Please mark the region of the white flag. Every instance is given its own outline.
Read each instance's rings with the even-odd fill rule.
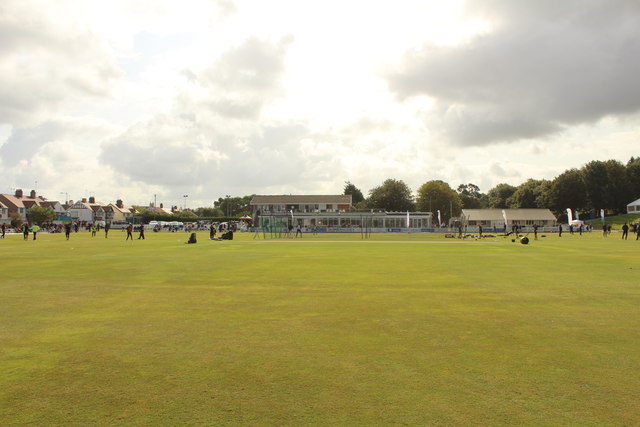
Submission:
[[[570,226],[573,220],[573,217],[572,212],[570,208],[567,208],[568,222],[568,223]]]
[[[438,222],[438,227],[440,227],[442,225],[441,214],[439,210],[437,210]]]

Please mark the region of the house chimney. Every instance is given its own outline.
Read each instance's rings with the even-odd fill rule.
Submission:
[[[118,201],[117,199],[116,206],[119,208],[123,208],[123,201],[119,199]]]
[[[35,190],[31,190],[30,194],[30,198],[35,199],[36,197],[36,192]]]
[[[163,209],[163,203],[160,203],[160,208]]]
[[[23,196],[23,190],[21,189],[16,189],[15,193],[15,197],[18,198],[22,198]]]
[[[86,198],[82,198],[81,201],[82,203],[86,203],[87,201],[87,199]]]
[[[95,204],[95,198],[96,197],[92,196],[90,197],[89,198],[89,203],[94,204]]]

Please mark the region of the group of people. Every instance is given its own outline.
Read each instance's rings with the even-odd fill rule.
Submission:
[[[33,236],[33,240],[37,240],[37,234],[41,228],[37,225],[39,224],[34,224],[31,226],[27,223],[23,223],[21,227],[21,231],[23,235],[23,236],[24,241],[29,239],[29,235],[31,232]],[[4,229],[3,229],[2,233],[3,239],[5,233]]]
[[[622,227],[622,238],[623,240],[627,240],[630,229],[632,234],[636,234],[636,240],[640,240],[640,223],[635,223],[630,226],[625,222]]]

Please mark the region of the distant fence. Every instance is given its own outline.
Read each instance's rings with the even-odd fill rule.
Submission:
[[[366,231],[373,233],[458,233],[460,229],[453,227],[429,228],[370,228],[367,230],[361,227],[318,227],[316,230],[317,233],[359,233]],[[483,227],[483,234],[489,234],[506,233],[504,228]],[[538,233],[551,233],[558,232],[558,226],[553,226],[549,227],[538,227]],[[477,226],[463,227],[462,232],[466,234],[475,234],[479,232]],[[533,233],[533,226],[523,226],[519,228],[519,233]],[[249,232],[263,232],[262,228],[250,227]],[[563,232],[569,232],[569,225],[563,225]],[[303,228],[303,232],[308,233],[314,232],[309,228]],[[592,231],[592,229],[584,229],[583,232],[587,232]],[[574,228],[574,232],[578,232],[578,228]],[[512,231],[509,228],[508,232]]]

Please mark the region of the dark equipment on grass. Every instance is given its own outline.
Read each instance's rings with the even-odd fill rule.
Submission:
[[[187,244],[193,244],[197,243],[196,235],[195,231],[194,233],[191,233],[189,240],[188,239]]]

